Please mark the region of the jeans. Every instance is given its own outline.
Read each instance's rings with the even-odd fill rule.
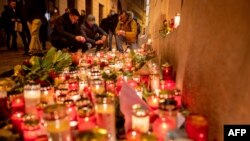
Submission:
[[[61,37],[53,37],[51,40],[52,45],[58,49],[58,50],[62,50],[64,48],[70,48],[68,49],[72,52],[76,52],[78,49],[82,49],[83,53],[84,52],[88,50],[87,45],[87,43],[84,43],[73,40],[71,40]]]
[[[109,36],[108,34],[109,38],[108,36],[109,40],[108,44],[109,46],[109,51],[113,50],[112,49],[112,41],[114,35],[116,42],[116,47],[119,47],[117,45],[117,35],[115,34],[116,33],[109,30]],[[119,48],[117,48],[117,49],[118,49]]]
[[[138,47],[136,43],[137,42],[132,43],[126,42],[126,41],[125,37],[120,35],[118,35],[117,38],[117,47],[118,51],[123,52],[125,52],[123,50],[122,43],[125,42],[127,43],[128,47],[132,49],[138,49]]]
[[[9,49],[13,48],[11,49],[17,50],[17,40],[16,42],[17,38],[17,34],[16,31],[12,30],[8,31],[6,31],[7,39],[7,48]],[[10,47],[10,46],[11,36],[12,38],[12,47]]]
[[[39,32],[41,24],[41,20],[39,19],[35,19],[31,22],[32,23],[28,22],[28,26],[30,31],[31,37],[31,41],[29,47],[30,52],[33,53],[37,53],[41,52],[42,48],[42,47],[39,37]]]
[[[96,47],[96,52],[100,51],[102,46],[103,46],[103,44],[99,44],[97,45],[89,43],[91,42],[86,42],[87,48],[90,49],[94,47]]]

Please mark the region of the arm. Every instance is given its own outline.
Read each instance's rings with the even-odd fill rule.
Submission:
[[[135,21],[131,21],[130,25],[131,23],[131,31],[127,32],[126,30],[125,35],[126,39],[132,39],[136,38],[137,32],[137,25]]]
[[[57,19],[56,22],[54,29],[59,35],[66,38],[71,40],[75,40],[75,35],[74,35],[70,33],[65,31],[64,29],[63,22],[62,23],[61,19]]]

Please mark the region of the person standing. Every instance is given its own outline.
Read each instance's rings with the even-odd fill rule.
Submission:
[[[46,7],[45,0],[25,0],[26,8],[28,15],[27,13],[28,25],[31,36],[31,41],[29,47],[29,51],[31,54],[35,54],[40,53],[42,52],[42,48],[39,37],[39,31],[42,23],[42,19],[44,18],[46,11]]]
[[[137,24],[134,20],[133,17],[133,13],[129,11],[128,12],[124,11],[123,11],[120,16],[120,19],[118,23],[116,28],[117,40],[118,49],[120,52],[124,52],[123,51],[122,43],[124,42],[132,49],[137,49],[137,43],[136,45],[137,38],[136,40],[137,32]]]
[[[24,46],[24,52],[26,53],[22,54],[26,56],[27,55],[28,55],[30,41],[31,39],[31,37],[28,26],[27,25],[27,15],[26,11],[25,0],[19,0],[15,1],[17,2],[17,8],[16,6],[18,17],[20,18],[22,26],[22,31],[20,32],[19,33],[22,39]]]
[[[119,15],[112,9],[110,12],[110,13],[107,19],[109,27],[108,32],[108,36],[109,40],[108,43],[109,47],[109,51],[113,50],[112,49],[112,44],[113,36],[115,37],[116,43],[116,47],[118,47],[117,44],[117,36],[115,31],[117,24],[119,20]]]

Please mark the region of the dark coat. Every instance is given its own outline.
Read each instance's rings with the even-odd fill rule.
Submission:
[[[46,6],[45,0],[25,0],[25,4],[22,6],[24,6],[26,10],[24,14],[26,14],[26,17],[25,18],[27,21],[31,21],[35,19],[43,19],[43,18],[45,15],[47,9]]]
[[[75,40],[75,36],[76,36],[78,32],[77,28],[77,24],[72,24],[69,18],[69,14],[67,13],[65,13],[65,14],[56,19],[53,31],[51,35],[51,40],[53,40],[53,38],[59,38],[57,37],[64,38],[65,38],[69,40]]]
[[[12,21],[12,19],[13,19],[17,20],[18,18],[18,16],[16,10],[14,10],[11,8],[7,6],[6,5],[5,9],[2,14],[2,18],[5,31],[8,32],[14,30],[15,25],[15,21]]]
[[[84,22],[84,23],[80,25],[80,34],[86,38],[86,41],[92,43],[90,44],[95,44],[96,39],[97,39],[99,33],[99,36],[107,35],[107,34],[103,29],[98,26],[99,25],[94,24],[93,27],[90,27],[87,22]]]
[[[112,32],[115,32],[115,30],[119,20],[119,18],[118,14],[116,14],[109,16],[108,19],[109,30]]]
[[[107,34],[109,32],[109,28],[110,26],[108,22],[108,18],[105,18],[101,20],[100,26]]]

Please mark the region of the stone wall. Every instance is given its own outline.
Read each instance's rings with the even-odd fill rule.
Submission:
[[[181,25],[177,30],[165,38],[157,38],[157,31],[160,27],[160,21],[162,13],[171,13],[167,11],[158,10],[163,7],[171,7],[166,1],[152,0],[151,1],[151,11],[160,11],[152,13],[155,15],[151,19],[151,35],[153,39],[153,45],[158,51],[161,62],[169,61],[174,64],[177,74],[177,86],[183,90],[185,102],[191,111],[203,114],[208,117],[210,127],[209,134],[209,141],[223,141],[223,124],[250,124],[250,101],[250,95],[250,67],[249,63],[250,61],[250,38],[250,17],[248,7],[250,4],[250,0],[242,0],[238,1],[232,0],[223,1],[219,0],[184,0],[181,15]],[[156,6],[152,6],[156,2]]]

